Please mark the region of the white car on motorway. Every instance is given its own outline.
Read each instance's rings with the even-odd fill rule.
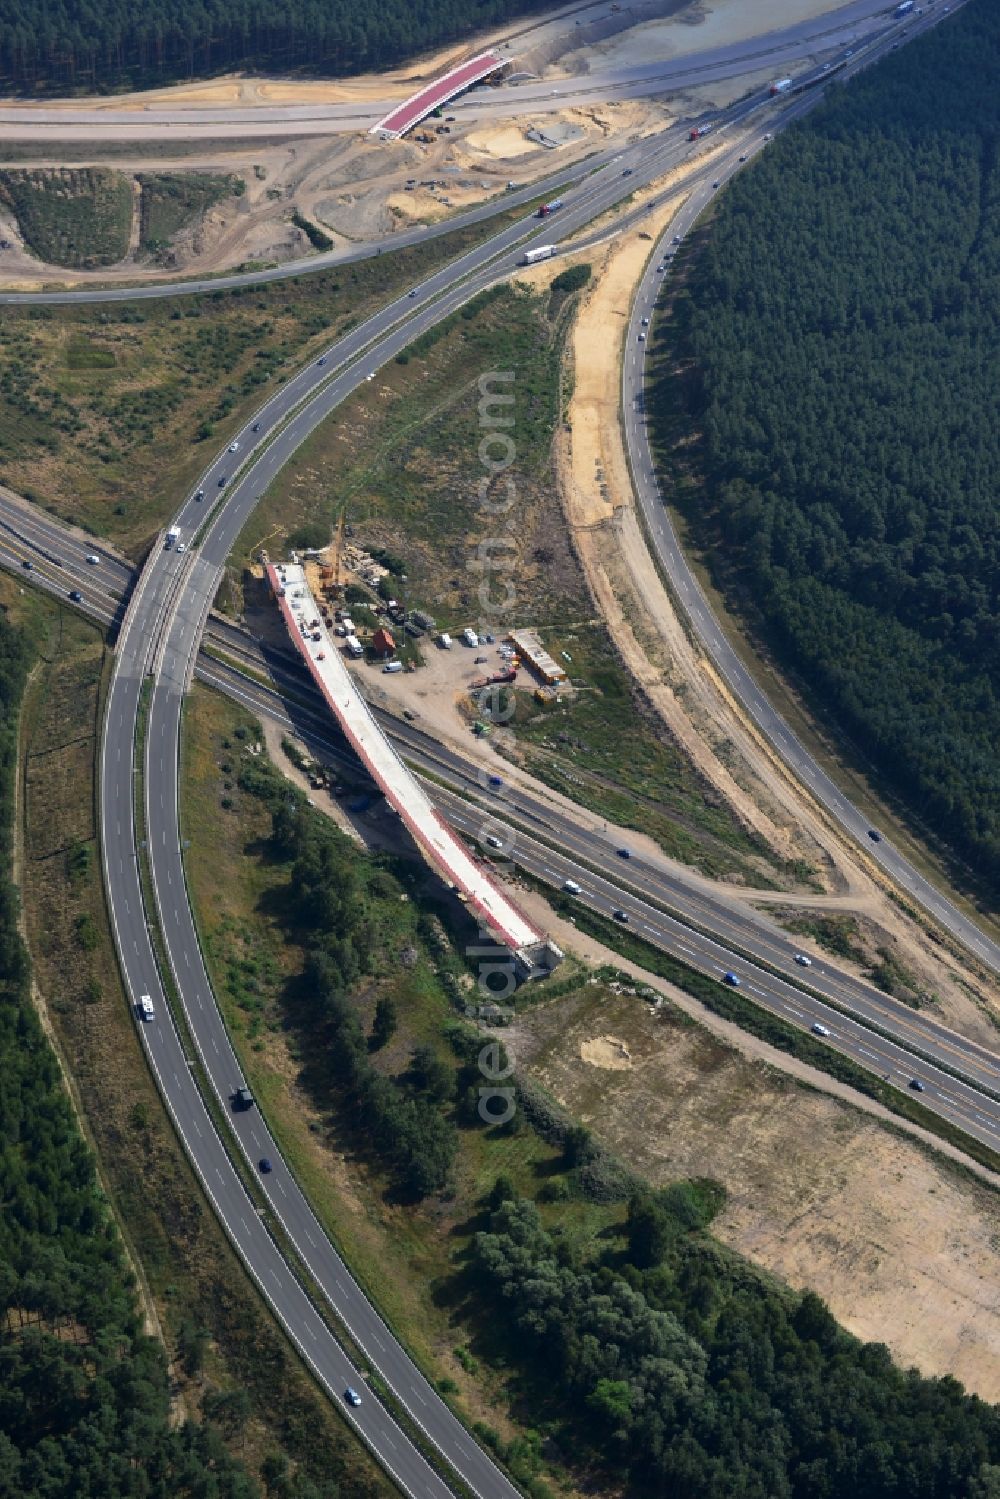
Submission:
[[[812,959],[807,955],[800,952],[797,952],[794,956],[795,963],[803,967],[808,967],[812,966]]]
[[[811,1028],[813,1033],[819,1036],[828,1037],[831,1035],[829,1028],[819,1022],[815,1022]]]

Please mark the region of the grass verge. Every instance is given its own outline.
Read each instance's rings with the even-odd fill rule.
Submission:
[[[0,602],[39,642],[40,664],[26,699],[23,723],[25,754],[22,807],[25,856],[23,895],[26,927],[38,988],[127,1244],[141,1271],[167,1346],[176,1405],[192,1416],[211,1413],[233,1451],[253,1473],[286,1471],[293,1486],[308,1480],[325,1499],[338,1491],[371,1495],[391,1492],[382,1475],[307,1376],[234,1257],[188,1166],[146,1065],[120,982],[105,911],[95,815],[94,769],[104,647],[99,635],[81,619],[1,579]]]
[[[1000,1155],[919,1103],[917,1099],[893,1087],[845,1057],[763,1009],[737,991],[693,970],[606,918],[546,887],[545,894],[557,910],[574,920],[577,927],[595,937],[612,950],[683,989],[715,1013],[737,1024],[744,1030],[877,1101],[893,1113],[949,1143],[991,1171],[1000,1175]]]
[[[409,282],[417,282],[524,213],[518,209],[393,253],[272,284],[202,293],[191,297],[99,306],[6,308],[0,329],[0,450],[7,483],[63,517],[122,544],[134,558],[198,476],[211,453],[230,438],[269,393],[316,352],[360,322]]]
[[[477,1334],[474,1315],[455,1285],[474,1233],[482,1224],[481,1199],[498,1174],[506,1174],[532,1196],[560,1172],[560,1148],[527,1126],[514,1132],[463,1126],[450,1186],[441,1196],[417,1203],[401,1190],[372,1140],[361,1134],[327,1066],[338,1050],[302,986],[305,936],[294,895],[295,867],[275,849],[269,803],[243,788],[246,767],[272,778],[257,747],[257,728],[242,710],[211,693],[196,690],[185,721],[183,797],[188,879],[213,985],[244,1069],[272,1129],[319,1217],[359,1281],[419,1363],[473,1429],[506,1462],[519,1481],[537,1482],[551,1466],[540,1461],[531,1414],[511,1408],[502,1371],[485,1369],[468,1349]],[[431,1047],[447,1079],[459,1069],[446,1038],[464,1009],[472,980],[461,950],[471,936],[463,913],[421,865],[381,856],[372,860],[339,838],[337,886],[358,879],[377,912],[380,934],[376,973],[355,985],[351,1001],[367,1032],[382,1001],[391,1003],[396,1025],[385,1045],[370,1050],[371,1065],[410,1096],[414,1050]],[[599,1203],[569,1194],[556,1208],[567,1235],[587,1239],[622,1217],[622,1202]],[[289,792],[295,816],[319,818]],[[570,986],[586,981],[577,971]]]

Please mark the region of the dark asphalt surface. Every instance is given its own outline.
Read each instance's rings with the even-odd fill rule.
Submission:
[[[509,1496],[516,1492],[416,1369],[345,1268],[320,1228],[256,1110],[234,1116],[227,1099],[243,1080],[209,986],[187,897],[178,832],[177,776],[183,698],[193,672],[205,622],[226,558],[260,495],[305,437],[354,389],[422,332],[512,268],[526,234],[540,242],[561,238],[682,159],[688,148],[675,135],[622,152],[622,166],[608,167],[569,194],[557,221],[515,225],[426,281],[415,298],[399,298],[332,348],[323,367],[313,363],[282,387],[257,413],[261,433],[242,432],[237,453],[218,457],[201,480],[206,502],[187,501],[176,518],[186,544],[192,543],[219,488],[217,480],[242,464],[195,552],[155,551],[146,565],[122,627],[107,707],[101,765],[102,844],[109,901],[127,987],[133,999],[152,994],[156,1017],[141,1029],[150,1060],[186,1148],[236,1248],[303,1355],[401,1487],[412,1494],[444,1494],[448,1488],[368,1391],[359,1410],[344,1408],[343,1388],[360,1379],[316,1312],[258,1215],[218,1135],[192,1077],[161,988],[143,907],[132,805],[134,735],[143,685],[151,675],[145,758],[145,815],[147,851],[165,947],[186,1019],[211,1086],[230,1117],[234,1136],[252,1169],[263,1154],[274,1162],[274,1172],[259,1180],[263,1196],[328,1302],[408,1413],[476,1494]],[[942,1075],[932,1081],[941,1108],[987,1110],[982,1098]],[[769,984],[782,1004],[802,1006],[800,992],[747,967],[746,987],[758,999]],[[670,935],[702,961],[731,961],[725,950],[682,927]],[[643,907],[642,934],[658,936],[677,923],[653,907]],[[623,901],[619,890],[587,872],[594,900]],[[878,1061],[881,1042],[859,1027],[858,1048],[863,1043]],[[623,188],[623,165],[633,165],[635,174]],[[854,1024],[837,1016],[838,1036]],[[532,857],[553,860],[549,849]],[[695,946],[710,942],[714,954]]]
[[[793,66],[811,47],[827,49],[868,34],[871,21],[886,17],[890,8],[881,0],[856,0],[829,15],[779,28],[764,36],[682,57],[631,68],[605,71],[548,83],[523,83],[500,90],[486,89],[474,92],[451,106],[463,117],[500,117],[669,92],[726,79],[768,64],[778,73]],[[282,280],[361,260],[483,221],[510,206],[551,195],[611,159],[613,152],[603,152],[529,187],[523,188],[434,226],[414,228],[358,248],[349,246],[266,270],[137,287],[0,293],[0,304],[59,305],[141,300],[191,295]],[[248,123],[260,124],[265,113],[274,120],[346,119],[352,128],[372,126],[386,110],[376,104],[358,116],[348,105],[229,109],[225,119],[245,132]],[[57,143],[75,111],[0,106],[0,128],[8,119],[29,120],[33,137],[48,129]],[[164,131],[175,139],[186,122],[218,126],[220,110],[142,110],[141,124],[146,127],[164,115]],[[76,112],[106,129],[114,114],[101,110]]]
[[[818,953],[807,973],[795,963],[797,944],[778,925],[693,872],[631,850],[627,862],[616,851],[629,843],[629,832],[612,825],[597,830],[575,809],[541,787],[531,790],[507,778],[502,792],[484,791],[480,766],[431,737],[421,728],[375,706],[376,715],[409,762],[480,806],[479,820],[485,830],[508,834],[506,819],[519,831],[533,834],[581,867],[599,872],[620,893],[631,891],[728,943],[728,966],[739,965],[741,952],[780,971],[868,1023],[891,1032],[900,1046],[925,1055],[956,1072],[973,1087],[1000,1094],[1000,1063],[992,1052],[848,974]],[[291,656],[265,655],[245,632],[229,621],[211,618],[204,639],[253,672],[271,676],[274,692],[249,681],[231,666],[200,655],[198,674],[261,712],[303,732],[324,751],[355,763],[320,699]],[[113,618],[132,573],[128,565],[107,558],[96,571],[84,562],[80,541],[68,536],[60,522],[0,495],[0,561],[15,569],[29,550],[40,569],[47,558],[59,570],[35,571],[32,580],[64,597],[72,585],[103,622]],[[450,817],[455,800],[444,797],[445,809]],[[806,1008],[807,1023],[823,1016]],[[23,540],[20,548],[13,547],[12,535]],[[514,862],[520,862],[515,831]]]
[[[473,119],[504,118],[530,110],[533,114],[579,105],[676,91],[770,67],[786,68],[808,53],[848,44],[891,14],[892,4],[882,0],[853,0],[848,4],[823,15],[779,27],[766,34],[688,54],[630,66],[592,66],[587,73],[542,81],[523,80],[504,88],[478,87],[448,106]],[[0,104],[0,135],[10,138],[27,133],[33,140],[50,138],[54,146],[64,139],[121,138],[123,128],[134,127],[135,136],[165,140],[212,134],[212,138],[369,129],[394,105],[388,101],[360,105],[353,103],[214,107],[151,105],[130,112],[66,104],[56,107]],[[512,62],[517,57],[517,47],[509,51]]]
[[[635,297],[624,346],[622,404],[629,460],[646,527],[666,576],[705,649],[725,681],[788,766],[862,848],[904,890],[974,954],[996,972],[1000,972],[1000,947],[929,881],[881,834],[879,843],[868,838],[870,823],[818,764],[770,702],[727,639],[679,543],[656,474],[645,417],[644,395],[647,342],[639,342],[642,316],[651,316],[664,277],[655,268],[674,248],[673,239],[686,234],[715,193],[709,184],[702,183],[692,194],[656,248]],[[735,152],[726,165],[720,164],[714,175],[722,183],[739,168]],[[762,124],[753,141],[744,143],[739,154],[750,154],[764,146]],[[910,28],[915,32],[936,24],[933,10]],[[798,108],[808,108],[808,98]]]
[[[514,266],[524,236],[552,241],[552,220],[517,223],[426,281],[415,298],[399,297],[280,388],[262,407],[237,438],[238,452],[220,454],[197,483],[207,499],[186,501],[174,519],[186,547],[205,528],[196,551],[153,550],[123,621],[108,699],[101,767],[102,838],[109,903],[129,994],[151,993],[159,1016],[167,1012],[142,903],[131,801],[134,737],[143,682],[152,676],[146,727],[146,847],[159,919],[174,983],[211,1086],[223,1105],[243,1080],[208,982],[186,891],[178,832],[177,779],[182,708],[207,616],[230,550],[263,491],[304,439],[349,393],[424,331]],[[260,1190],[324,1296],[406,1411],[476,1494],[510,1496],[514,1489],[417,1370],[342,1264],[284,1163],[259,1114],[232,1114],[233,1135],[253,1169],[262,1155],[274,1162],[274,1172],[259,1178]],[[154,1022],[142,1032],[171,1112],[197,1120],[201,1131],[177,1125],[203,1176],[215,1172],[213,1201],[258,1283],[266,1285],[277,1313],[302,1347],[303,1293],[270,1238],[246,1219],[246,1193],[213,1130],[210,1150],[203,1154],[208,1116],[186,1068],[179,1065],[180,1046],[173,1029]],[[687,147],[673,137],[626,150],[621,159],[635,170],[625,186],[618,163],[593,176],[567,200],[558,222],[562,234],[581,226],[674,162]],[[347,1411],[400,1484],[412,1493],[429,1494],[444,1489],[440,1479],[370,1396],[359,1411]],[[343,1359],[332,1337],[318,1336],[311,1362],[334,1384]],[[221,505],[205,520],[225,475]]]
[[[424,765],[436,778],[427,788],[451,823],[487,854],[486,835],[500,836],[504,848],[495,857],[559,889],[570,878],[582,888],[575,899],[606,916],[619,909],[629,913],[629,929],[654,946],[720,982],[727,971],[738,974],[741,992],[797,1028],[827,1027],[823,1042],[905,1092],[914,1077],[924,1084],[921,1104],[991,1148],[1000,1150],[1000,1103],[977,1090],[972,1078],[994,1091],[1000,1088],[1000,1070],[993,1055],[847,976],[819,957],[807,971],[796,968],[793,945],[779,928],[769,934],[747,914],[710,897],[701,902],[682,882],[672,891],[659,868],[634,856],[625,864],[591,832],[568,823],[569,836],[550,815],[536,836],[525,830],[531,823],[530,798],[511,788],[495,808],[470,805],[466,794],[452,793],[439,784],[449,773],[449,757],[438,754],[439,746],[407,752],[403,738],[399,747],[414,766]],[[198,677],[299,735],[318,756],[355,763],[318,716],[313,719],[272,691],[207,658],[200,664]],[[671,915],[664,904],[703,927],[711,924],[711,931],[700,931]],[[790,982],[760,966],[760,962],[789,971]],[[870,1024],[897,1037],[875,1034]]]

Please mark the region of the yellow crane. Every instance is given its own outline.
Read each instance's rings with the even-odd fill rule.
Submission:
[[[332,541],[327,551],[328,563],[323,576],[328,579],[324,587],[324,593],[328,596],[340,596],[344,587],[344,576],[343,553],[346,518],[346,506],[339,514]]]

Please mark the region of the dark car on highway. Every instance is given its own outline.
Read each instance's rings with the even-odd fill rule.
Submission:
[[[272,1164],[269,1158],[265,1157],[259,1160],[259,1171],[263,1174],[269,1174],[272,1170]]]

